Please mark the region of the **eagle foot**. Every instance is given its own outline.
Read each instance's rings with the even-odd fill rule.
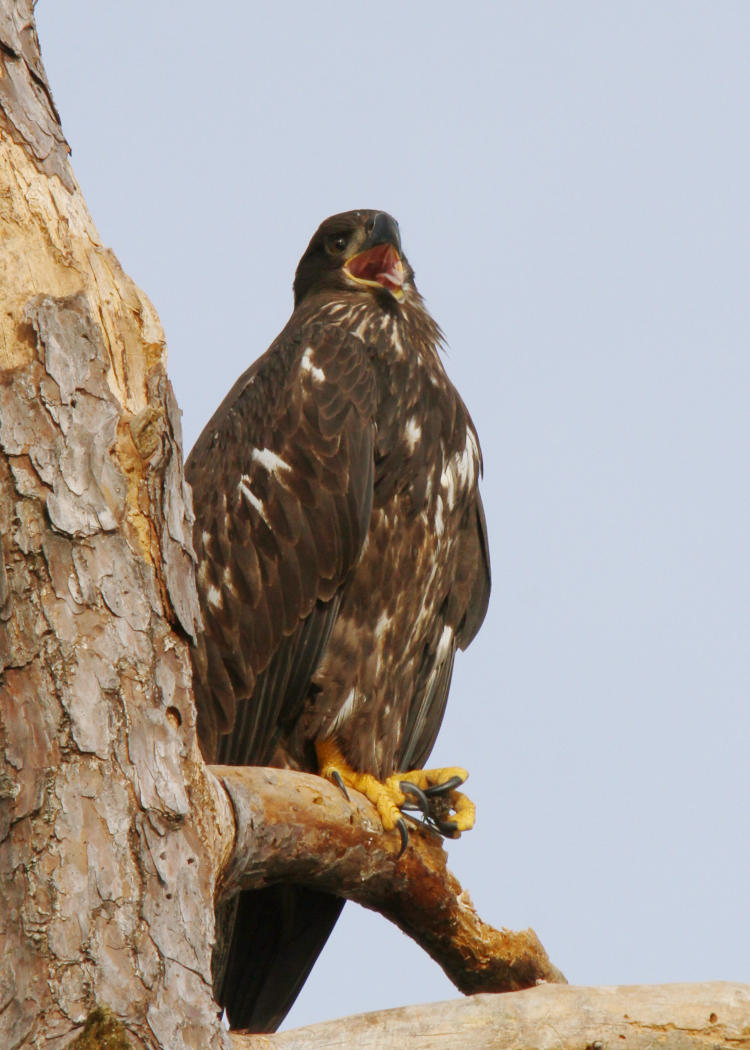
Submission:
[[[397,822],[397,828],[398,828],[401,840],[401,844],[399,852],[397,855],[397,859],[399,859],[405,851],[408,844],[409,834],[407,825],[404,818],[400,817]]]
[[[475,821],[475,806],[467,796],[456,790],[469,777],[465,769],[457,768],[412,771],[399,776],[399,787],[404,794],[412,796],[413,801],[407,800],[401,808],[418,808],[422,814],[425,824],[447,837],[459,837],[461,832],[471,829]]]
[[[432,829],[447,837],[455,837],[457,830],[456,822],[444,820],[450,810],[450,805],[446,805],[444,791],[440,792],[441,796],[437,805],[435,797],[428,797],[428,793],[416,785],[404,780],[399,781],[399,786],[407,798],[401,807],[401,811],[418,809],[422,816],[421,822],[412,817],[412,820]],[[413,800],[408,797],[412,796]]]
[[[400,808],[405,801],[405,796],[398,787],[397,777],[391,777],[385,784],[370,774],[357,772],[350,765],[335,742],[331,740],[316,741],[316,749],[320,775],[336,783],[349,798],[346,789],[351,788],[363,794],[376,806],[385,831],[398,829],[401,837],[401,855],[408,841],[408,829]]]
[[[398,829],[401,839],[400,857],[408,842],[408,829],[402,809],[419,809],[428,825],[447,837],[456,837],[473,826],[475,814],[474,804],[455,788],[466,780],[468,773],[463,769],[456,767],[431,770],[415,770],[392,775],[383,782],[370,774],[357,772],[349,765],[335,740],[316,741],[316,749],[320,775],[336,783],[348,798],[347,787],[361,792],[376,806],[385,831]]]
[[[442,783],[435,784],[425,789],[424,794],[430,798],[449,793],[459,787],[467,779],[455,774],[454,776]]]

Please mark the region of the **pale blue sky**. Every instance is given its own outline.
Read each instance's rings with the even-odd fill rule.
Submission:
[[[639,2],[408,3],[376,7],[346,3],[283,3],[39,0],[37,14],[42,51],[80,182],[103,238],[154,302],[168,336],[170,372],[182,408],[187,449],[236,376],[266,347],[290,314],[293,269],[314,228],[327,214],[354,207],[384,208],[396,215],[419,286],[450,344],[447,366],[475,418],[482,442],[495,590],[485,627],[457,668],[435,762],[467,765],[479,811],[477,828],[450,848],[451,865],[488,921],[513,928],[531,925],[572,983],[589,984],[750,978],[750,772],[750,487],[748,236],[750,229],[750,6],[743,0]],[[457,994],[434,964],[387,922],[349,905],[287,1024]]]

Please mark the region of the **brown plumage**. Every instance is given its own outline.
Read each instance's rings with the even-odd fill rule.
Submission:
[[[440,331],[425,309],[401,250],[397,223],[383,212],[357,211],[328,218],[313,237],[296,271],[294,313],[269,350],[238,380],[201,435],[185,467],[194,492],[199,585],[205,629],[193,654],[200,741],[207,761],[231,764],[270,764],[318,772],[314,741],[333,737],[353,769],[384,778],[397,771],[422,767],[432,747],[443,715],[456,647],[465,648],[484,620],[491,579],[484,520],[477,484],[482,464],[475,429],[439,358]],[[342,902],[298,888],[279,888],[247,895],[220,917],[216,968],[217,992],[233,1026],[271,1031],[287,1012],[339,912]]]

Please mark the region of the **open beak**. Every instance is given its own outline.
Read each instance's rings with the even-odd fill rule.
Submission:
[[[355,281],[364,285],[374,287],[380,286],[386,289],[398,299],[402,299],[404,292],[405,268],[398,249],[392,243],[381,243],[367,249],[348,260],[344,268],[346,273]]]

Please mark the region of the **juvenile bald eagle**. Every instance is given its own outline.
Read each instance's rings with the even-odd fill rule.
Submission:
[[[199,735],[207,762],[271,765],[321,773],[342,785],[365,791],[378,808],[387,834],[396,828],[407,842],[401,807],[415,795],[426,814],[429,792],[451,791],[453,818],[434,820],[445,833],[459,833],[473,824],[473,806],[453,789],[465,773],[453,770],[421,772],[443,717],[456,648],[466,648],[484,619],[491,585],[487,541],[478,483],[482,459],[474,426],[440,359],[441,332],[424,307],[394,219],[383,211],[359,210],[330,217],[316,231],[295,272],[293,316],[268,350],[239,378],[200,436],[185,467],[194,495],[199,588],[205,629],[193,654]],[[218,943],[214,966],[218,997],[234,1028],[273,1031],[292,1004],[343,905],[338,899],[298,887],[276,887],[243,895],[218,918]]]

